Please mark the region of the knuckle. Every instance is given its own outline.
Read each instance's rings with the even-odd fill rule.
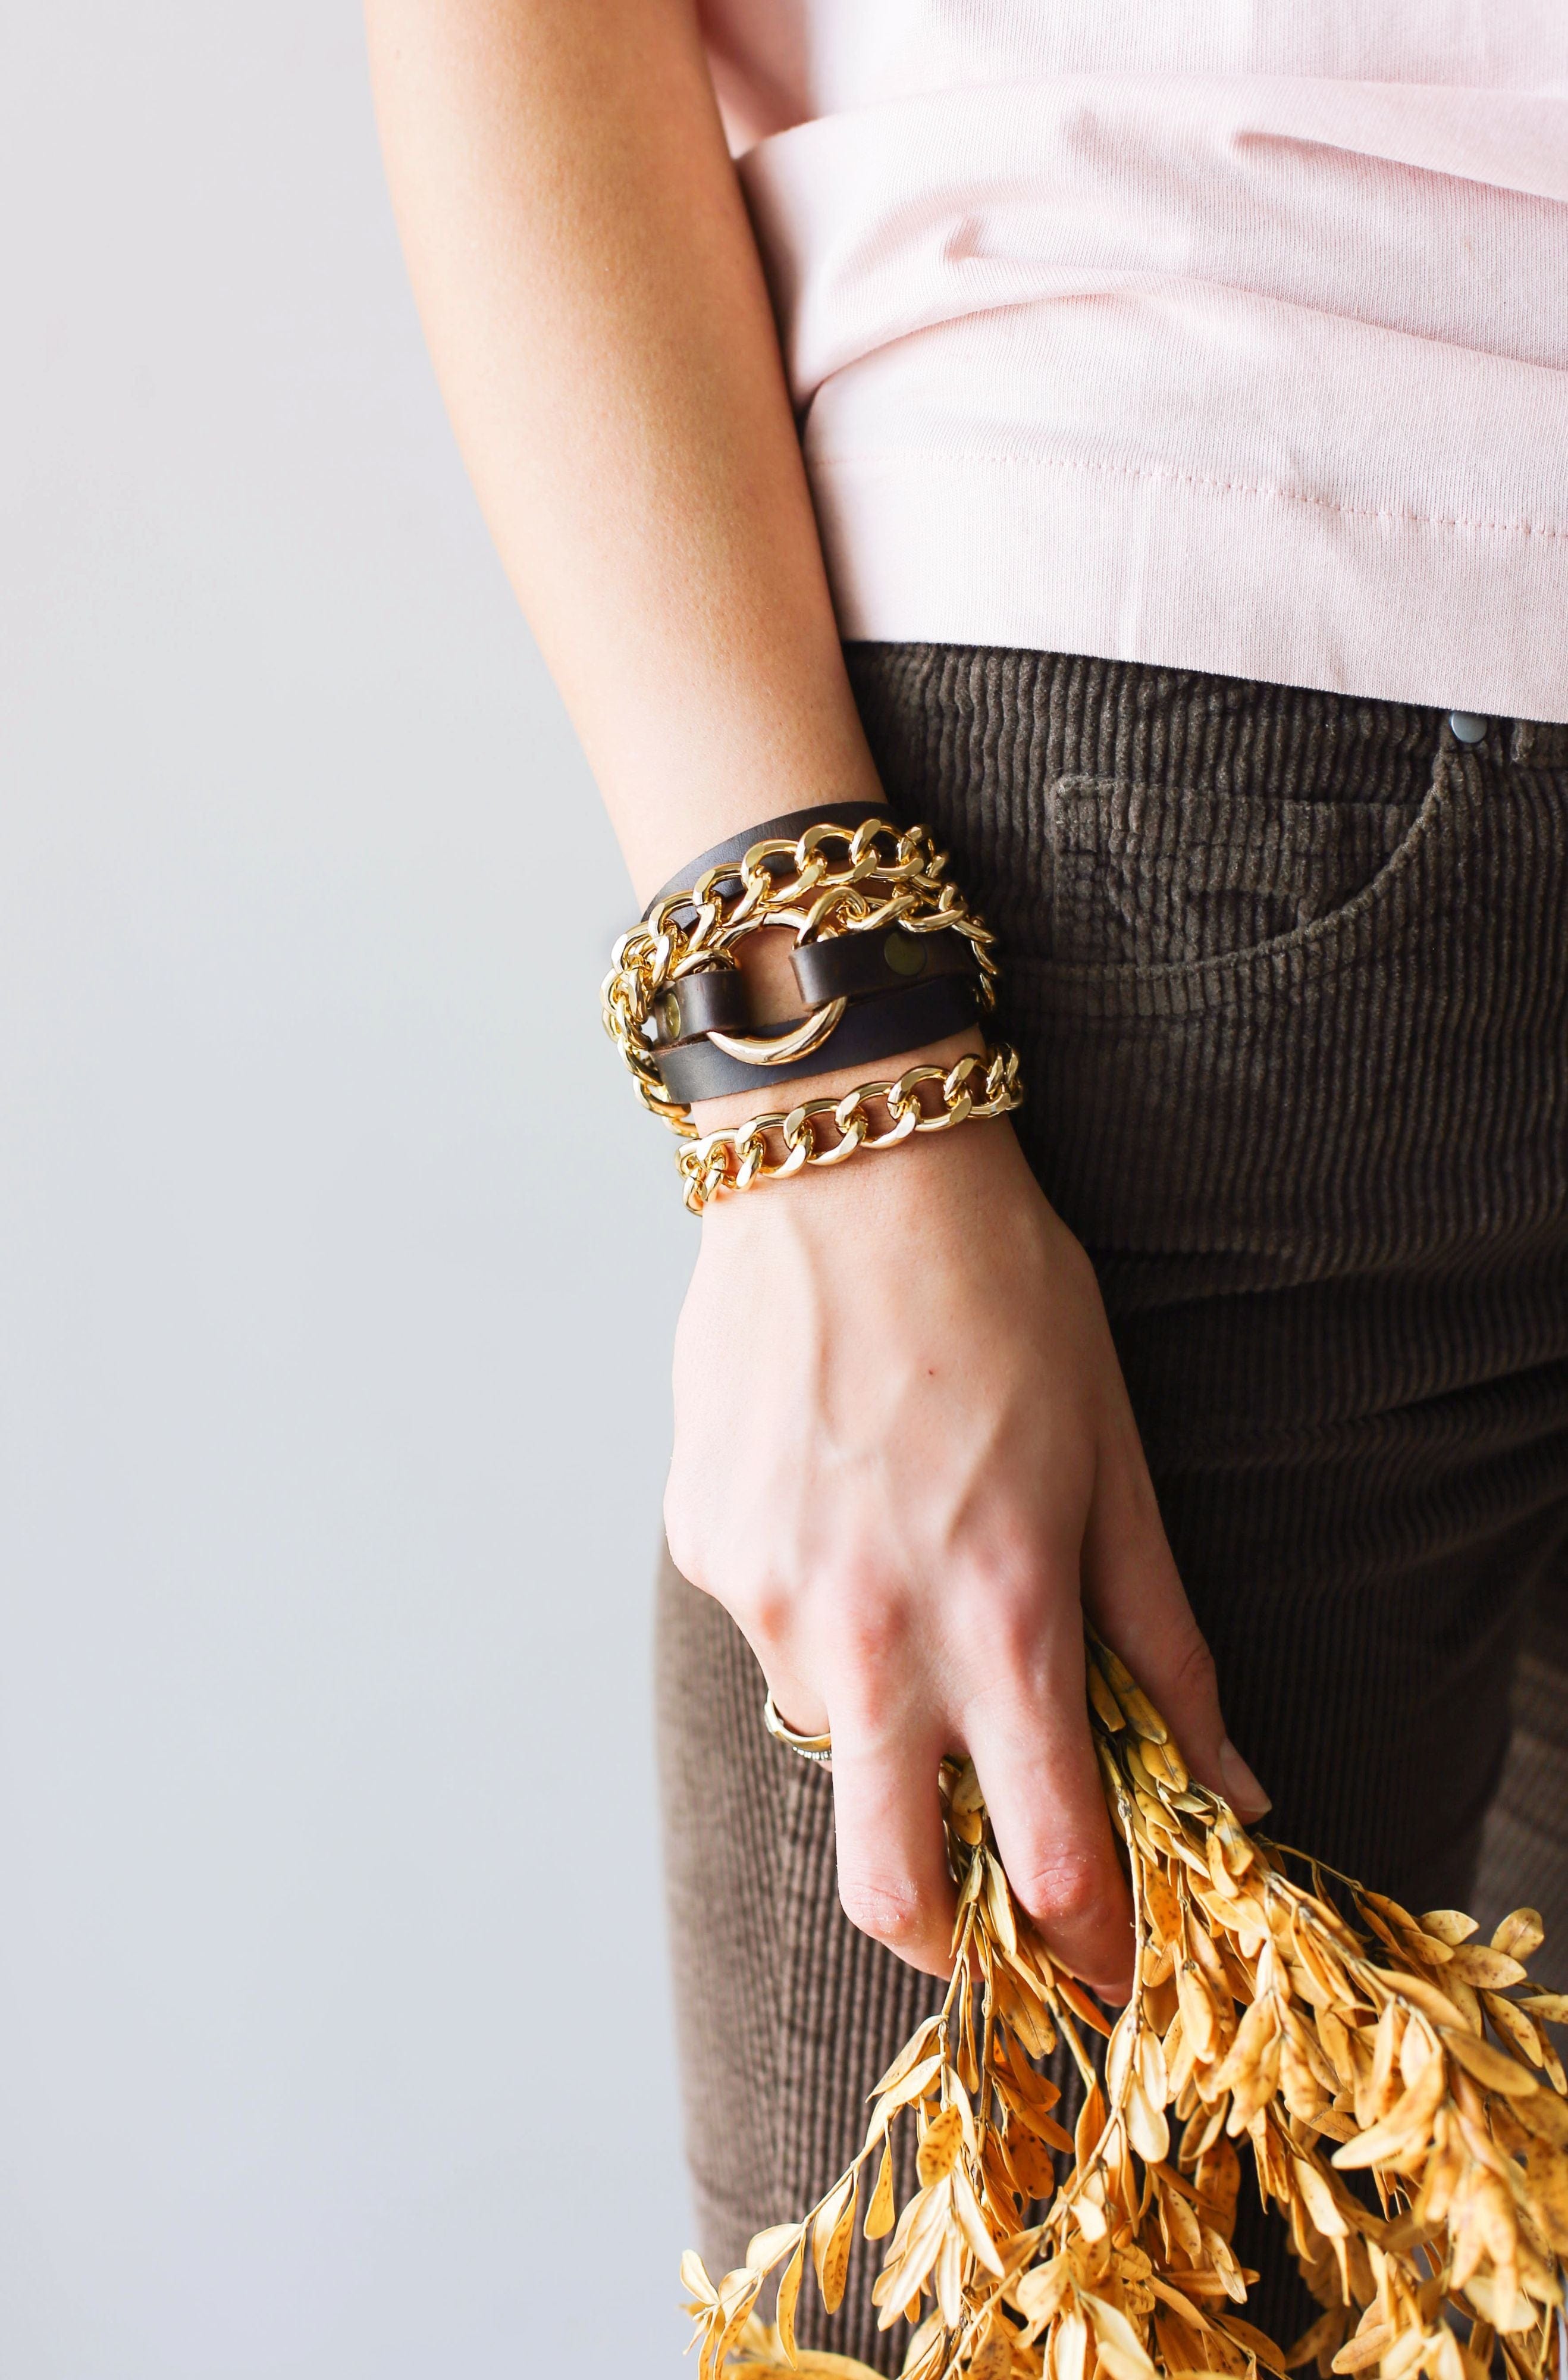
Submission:
[[[918,1895],[908,1882],[840,1873],[838,1896],[846,1916],[857,1929],[896,1949],[913,1944],[923,1931],[922,1912]]]
[[[785,1580],[754,1565],[739,1565],[731,1560],[711,1564],[712,1592],[728,1611],[755,1652],[778,1653],[795,1640],[798,1608]]]
[[[780,1584],[767,1580],[756,1587],[746,1597],[743,1632],[755,1649],[779,1652],[791,1641],[794,1632],[795,1606],[793,1596]]]
[[[666,1540],[675,1570],[691,1585],[718,1602],[736,1622],[754,1649],[777,1653],[791,1639],[796,1606],[787,1585],[759,1566],[736,1560],[733,1553],[715,1546],[708,1533],[686,1527],[666,1512]]]
[[[971,1579],[955,1595],[947,1635],[965,1700],[980,1707],[1037,1709],[1059,1683],[1060,1627],[1053,1618],[1056,1585],[1045,1565],[1036,1560],[1026,1568],[991,1571]],[[1063,1590],[1077,1601],[1076,1586]]]
[[[674,1568],[691,1584],[712,1593],[708,1548],[711,1533],[702,1525],[700,1500],[690,1493],[682,1478],[672,1466],[664,1492],[662,1515],[666,1542]]]
[[[947,1603],[956,1633],[968,1640],[983,1634],[990,1650],[1001,1652],[1028,1644],[1037,1633],[1045,1586],[1045,1565],[1036,1542],[1020,1527],[989,1538],[983,1552],[971,1552],[955,1569]]]
[[[850,1670],[873,1674],[895,1660],[909,1643],[913,1620],[907,1597],[878,1574],[862,1572],[839,1580],[825,1597],[824,1626],[838,1661]]]
[[[700,1590],[711,1593],[713,1589],[700,1538],[686,1524],[684,1517],[667,1507],[664,1518],[666,1541],[671,1562],[681,1577]]]
[[[1218,1684],[1216,1666],[1210,1646],[1194,1621],[1189,1619],[1176,1647],[1172,1670],[1173,1684],[1182,1693],[1217,1699]]]
[[[1015,1881],[1015,1889],[1032,1917],[1049,1926],[1075,1926],[1104,1912],[1109,1899],[1101,1863],[1086,1853],[1063,1852],[1044,1855]]]
[[[995,1681],[1023,1682],[1029,1690],[1035,1686],[1042,1658],[1040,1610],[1037,1596],[1000,1580],[975,1600],[966,1616],[962,1640],[976,1658],[973,1665],[981,1676]]]

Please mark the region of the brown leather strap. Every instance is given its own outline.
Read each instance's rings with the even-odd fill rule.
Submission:
[[[666,1048],[715,1030],[739,1035],[757,1029],[751,1013],[745,978],[737,967],[698,969],[680,978],[655,1000],[652,1014],[657,1046]]]
[[[979,970],[970,941],[950,929],[919,935],[898,925],[876,931],[847,933],[797,947],[791,953],[792,971],[808,1011],[841,997],[856,1001],[940,976],[978,976]],[[665,1049],[715,1031],[731,1034],[767,1032],[770,1027],[752,1015],[745,976],[734,966],[696,969],[674,981],[655,1002],[652,1017],[656,1046]],[[773,1028],[783,1033],[801,1021],[796,1017]]]
[[[930,977],[862,1000],[850,1008],[827,1042],[807,1056],[772,1067],[750,1064],[729,1056],[702,1037],[658,1053],[656,1064],[669,1092],[685,1105],[742,1088],[769,1094],[788,1082],[846,1065],[862,1065],[923,1047],[972,1025],[978,1013],[973,976],[947,974]],[[792,1029],[799,1018],[779,1023],[779,1033]]]
[[[950,929],[916,934],[897,924],[878,930],[842,932],[796,946],[791,954],[792,970],[803,1001],[810,1009],[838,997],[857,998],[941,975],[979,974],[972,945],[966,937]]]

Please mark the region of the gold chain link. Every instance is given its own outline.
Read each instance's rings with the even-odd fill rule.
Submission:
[[[785,1111],[763,1113],[742,1124],[692,1139],[677,1152],[688,1210],[700,1216],[719,1196],[753,1188],[758,1182],[787,1179],[808,1166],[832,1166],[845,1161],[862,1149],[881,1150],[899,1145],[914,1134],[949,1130],[967,1121],[995,1118],[1018,1109],[1023,1097],[1017,1053],[1002,1043],[982,1057],[967,1053],[949,1069],[929,1063],[911,1067],[894,1082],[871,1082],[855,1087],[838,1099],[815,1098]],[[870,1108],[884,1107],[892,1120],[887,1129],[873,1132]],[[837,1136],[824,1143],[817,1139],[817,1125],[831,1117]],[[922,1092],[939,1085],[939,1105],[933,1111],[923,1103]],[[777,1135],[786,1153],[776,1158],[769,1145]]]
[[[991,931],[944,874],[947,858],[922,826],[902,830],[887,820],[869,820],[853,829],[819,821],[797,839],[762,838],[740,860],[709,868],[692,887],[663,898],[645,919],[617,941],[601,995],[603,1022],[631,1072],[644,1104],[684,1137],[695,1136],[687,1108],[665,1088],[645,1030],[657,1002],[666,988],[700,967],[734,966],[734,947],[744,936],[767,927],[791,927],[798,943],[842,933],[873,931],[896,924],[915,935],[953,929],[970,941],[979,968],[978,993],[983,1010],[994,1005],[996,967]],[[776,875],[768,862],[783,857],[790,867]]]

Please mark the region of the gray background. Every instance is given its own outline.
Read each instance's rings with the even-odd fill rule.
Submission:
[[[680,2368],[674,2267],[686,2227],[668,2031],[646,1697],[649,1572],[667,1440],[667,1340],[694,1245],[658,1128],[640,1119],[597,1022],[597,985],[628,890],[585,768],[493,557],[444,427],[397,253],[374,141],[356,11],[341,0],[277,0],[267,9],[56,0],[9,11],[0,73],[6,364],[0,389],[0,2363],[6,2380],[362,2380]]]

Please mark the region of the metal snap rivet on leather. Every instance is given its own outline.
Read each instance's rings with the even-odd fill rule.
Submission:
[[[900,928],[895,928],[886,937],[883,946],[883,956],[887,966],[899,976],[909,978],[919,975],[927,965],[927,953],[923,941]]]
[[[1466,746],[1477,746],[1484,740],[1490,722],[1485,717],[1458,710],[1450,713],[1450,727],[1456,740]]]
[[[680,1038],[681,1026],[681,1009],[678,995],[671,990],[662,995],[657,1005],[657,1023],[662,1033],[669,1041],[673,1042]]]

